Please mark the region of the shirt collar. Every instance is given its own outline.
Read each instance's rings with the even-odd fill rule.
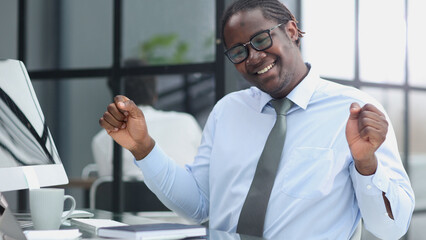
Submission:
[[[273,99],[270,95],[264,92],[259,89],[258,88],[260,95],[259,103],[259,107],[258,111],[261,112],[262,112],[264,108],[270,101],[271,100]]]
[[[319,82],[319,76],[317,72],[312,68],[308,62],[307,65],[310,69],[306,77],[290,92],[287,96],[294,104],[305,110],[306,110],[310,100],[312,97]],[[263,108],[267,105],[272,98],[270,95],[260,90],[259,112],[262,112]]]
[[[317,72],[309,64],[306,65],[311,68],[310,69],[307,75],[287,96],[290,100],[301,108],[305,110],[306,110],[310,100],[312,97],[318,84],[319,84],[319,76]]]

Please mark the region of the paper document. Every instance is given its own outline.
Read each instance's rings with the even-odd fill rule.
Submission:
[[[78,228],[90,231],[96,232],[98,228],[105,227],[128,226],[126,224],[116,221],[109,219],[97,219],[77,218],[73,218],[75,219],[71,219],[71,224],[77,226]]]
[[[29,240],[68,240],[77,239],[83,234],[77,229],[67,229],[65,230],[32,230],[24,231],[25,237]]]
[[[117,227],[110,227],[100,228],[98,231],[98,236],[104,237],[115,238],[123,238],[143,240],[166,239],[183,239],[189,237],[193,237],[206,236],[206,229],[204,226],[196,225],[190,225],[170,223],[159,223],[155,224],[147,224],[133,225]]]

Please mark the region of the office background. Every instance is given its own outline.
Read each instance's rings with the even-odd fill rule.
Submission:
[[[157,109],[184,111],[193,114],[202,127],[214,102],[228,92],[248,87],[231,65],[222,58],[222,45],[216,45],[215,35],[217,31],[217,8],[222,8],[228,1],[196,0],[146,0],[142,1],[130,0],[117,1],[111,0],[0,0],[0,58],[22,59],[27,67],[69,178],[80,177],[82,169],[93,161],[90,145],[91,138],[100,130],[98,121],[112,97],[107,85],[107,78],[119,79],[137,73],[158,73],[158,91],[160,96]],[[300,20],[301,27],[306,33],[301,46],[304,58],[319,68],[324,78],[363,89],[378,99],[388,111],[397,135],[401,156],[412,181],[416,197],[416,211],[409,234],[409,239],[420,239],[421,229],[426,228],[426,187],[424,173],[426,169],[426,112],[422,106],[426,99],[426,74],[423,66],[425,53],[426,31],[422,25],[426,20],[423,12],[426,8],[423,0],[321,0],[288,0],[284,2]],[[143,59],[147,65],[138,69],[130,69],[123,66],[125,59]],[[77,189],[69,189],[82,208],[83,191]],[[117,30],[117,11],[120,22]]]

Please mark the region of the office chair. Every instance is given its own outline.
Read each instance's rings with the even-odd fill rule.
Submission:
[[[125,177],[123,180],[124,204],[124,211],[127,212],[158,211],[171,211],[165,206],[164,206],[154,193],[153,194],[142,180],[134,178]],[[109,211],[113,211],[111,194],[113,183],[112,176],[105,176],[97,179],[93,184],[90,189],[90,209],[100,209]]]
[[[88,164],[83,168],[81,176],[82,179],[88,179],[92,177],[98,178],[98,168],[96,163],[92,163]]]

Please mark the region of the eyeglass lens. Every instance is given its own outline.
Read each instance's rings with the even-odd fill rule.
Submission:
[[[259,51],[265,50],[265,49],[269,48],[272,44],[272,40],[268,31],[264,32],[262,32],[254,36],[250,41],[251,46],[255,49]],[[244,61],[248,56],[248,51],[247,46],[241,44],[230,49],[227,53],[228,56],[233,63],[238,63]]]

